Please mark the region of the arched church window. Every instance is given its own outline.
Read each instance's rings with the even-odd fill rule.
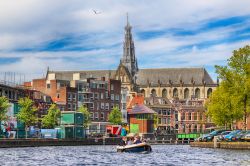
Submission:
[[[200,89],[198,88],[196,88],[195,93],[195,98],[200,98]]]
[[[156,94],[156,90],[154,89],[152,89],[151,92],[152,96],[154,97],[158,96]]]
[[[162,91],[162,97],[167,98],[167,91],[168,90],[164,89]]]
[[[184,99],[188,99],[189,97],[189,89],[187,88],[185,88],[184,93]]]
[[[178,97],[178,89],[176,88],[174,88],[173,93],[173,97]]]
[[[145,98],[145,90],[143,89],[141,89],[141,92]]]
[[[209,98],[212,93],[212,88],[209,88],[207,91],[207,98]]]

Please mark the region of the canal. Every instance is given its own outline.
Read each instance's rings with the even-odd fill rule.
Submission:
[[[174,165],[197,165],[201,166],[210,165],[228,166],[235,165],[250,165],[250,151],[229,150],[217,149],[212,149],[192,148],[187,145],[152,145],[153,152],[149,154],[117,153],[115,147],[116,146],[75,146],[53,147],[42,147],[20,148],[12,148],[0,149],[0,165],[62,165],[101,165],[99,166],[108,165]]]

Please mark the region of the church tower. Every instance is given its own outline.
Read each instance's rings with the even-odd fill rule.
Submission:
[[[121,61],[122,65],[126,67],[132,78],[134,83],[136,82],[136,76],[135,76],[138,71],[137,59],[135,57],[135,50],[134,43],[131,31],[132,27],[133,26],[130,26],[128,19],[128,13],[127,15],[127,25],[125,27],[125,38],[123,46],[123,58],[122,56]]]

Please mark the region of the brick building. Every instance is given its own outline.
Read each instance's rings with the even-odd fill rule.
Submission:
[[[145,100],[145,105],[152,109],[157,113],[157,133],[158,135],[173,134],[178,132],[178,112],[172,103],[166,98],[152,96],[150,97],[146,97]]]
[[[150,135],[153,136],[154,132],[154,114],[156,114],[156,112],[146,106],[142,104],[138,104],[133,107],[133,109],[127,114],[129,114],[130,132],[133,133],[139,133],[147,137]]]
[[[209,128],[214,126],[214,124],[206,117],[204,105],[204,100],[192,99],[194,100],[174,100],[172,101],[174,105],[178,112],[178,115],[179,129],[178,133],[202,133],[206,132],[206,128]]]
[[[77,89],[73,87],[70,87],[70,81],[64,80],[55,80],[57,79],[51,80],[46,80],[45,78],[43,79],[34,79],[32,82],[32,89],[35,90],[39,91],[51,97],[53,102],[56,103],[61,111],[76,111],[78,107],[77,108],[78,100],[78,96]]]

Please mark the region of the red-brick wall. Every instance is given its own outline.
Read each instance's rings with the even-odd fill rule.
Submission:
[[[142,133],[152,133],[154,124],[154,121],[153,120],[149,120],[143,119],[145,120],[137,119],[135,116],[137,115],[130,115],[129,120],[131,125],[132,124],[138,124],[139,126],[139,132]]]

